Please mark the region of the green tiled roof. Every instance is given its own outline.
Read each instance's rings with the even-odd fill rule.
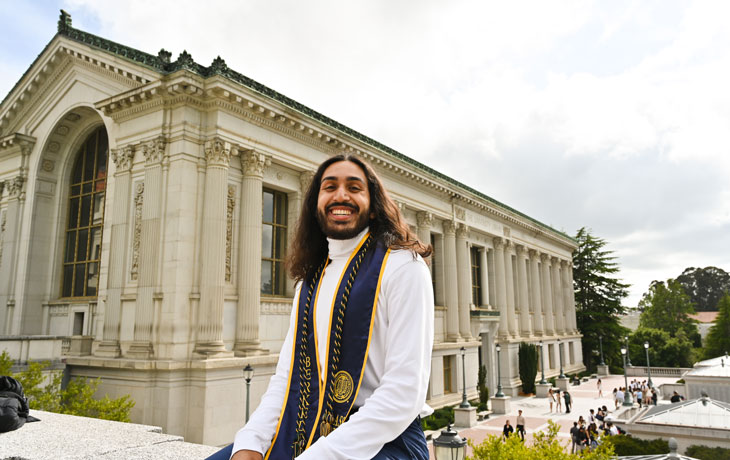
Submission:
[[[70,15],[62,10],[58,23],[58,34],[126,59],[153,70],[163,75],[185,69],[205,78],[216,75],[220,75],[282,104],[308,117],[362,142],[406,163],[417,169],[446,182],[524,218],[546,230],[576,243],[574,238],[549,226],[462,183],[397,151],[318,112],[256,81],[229,68],[221,58],[217,57],[208,68],[196,63],[186,51],[182,52],[174,62],[169,61],[171,54],[163,49],[155,56],[72,27]]]

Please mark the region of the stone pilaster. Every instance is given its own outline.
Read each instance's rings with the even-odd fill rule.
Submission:
[[[555,334],[555,321],[552,298],[552,284],[550,272],[550,255],[542,253],[541,256],[541,272],[542,296],[545,319],[545,329],[546,335],[551,336]]]
[[[560,267],[560,259],[553,257],[551,261],[552,262],[553,302],[553,307],[556,324],[556,333],[560,335],[564,335],[566,331],[565,326],[564,303],[563,300],[563,291],[561,282]]]
[[[4,187],[7,192],[7,204],[4,215],[5,227],[3,232],[2,249],[2,264],[0,268],[0,310],[5,313],[0,319],[4,323],[0,331],[5,335],[12,335],[17,334],[14,315],[15,299],[15,283],[17,275],[16,271],[20,239],[20,230],[25,198],[25,188],[26,178],[22,173],[4,182]]]
[[[422,211],[417,213],[417,235],[420,242],[426,246],[430,244],[431,227],[433,223],[433,216],[431,212]],[[431,263],[431,257],[429,256],[426,260],[430,270],[432,270]]]
[[[431,258],[431,268],[434,281],[434,298],[436,305],[445,306],[444,283],[444,238],[442,234],[434,234],[433,254]]]
[[[121,355],[119,340],[121,313],[121,293],[124,286],[128,251],[127,243],[129,225],[128,221],[131,190],[131,169],[134,157],[134,150],[130,145],[124,148],[111,150],[111,156],[116,168],[114,176],[114,196],[112,213],[107,218],[110,223],[111,230],[109,260],[109,269],[107,295],[104,314],[104,323],[101,342],[95,353],[98,356],[115,358]]]
[[[207,143],[205,150],[206,165],[204,197],[200,283],[200,305],[198,311],[198,327],[194,353],[205,358],[231,356],[226,352],[222,339],[225,275],[226,210],[227,206],[228,171],[231,153],[229,144],[218,138]]]
[[[504,259],[505,263],[505,277],[507,302],[508,324],[510,334],[514,337],[519,336],[519,330],[517,321],[515,292],[514,273],[512,259],[512,252],[515,247],[514,243],[510,241],[505,249]]]
[[[488,268],[487,247],[480,249],[479,253],[480,259],[480,279],[482,295],[482,304],[481,306],[485,307],[489,305],[489,285]]]
[[[517,269],[519,293],[520,327],[520,333],[522,337],[528,337],[532,335],[531,321],[529,307],[529,299],[527,277],[527,266],[526,266],[528,259],[527,248],[520,244],[517,248]]]
[[[162,206],[162,162],[165,155],[165,143],[163,138],[159,138],[141,145],[141,149],[145,157],[145,171],[144,178],[145,198],[142,205],[142,214],[139,255],[138,285],[135,314],[134,338],[127,355],[134,358],[145,359],[150,358],[154,353],[152,341],[152,334],[154,318],[154,297],[158,282],[158,263],[159,259]]]
[[[241,268],[238,272],[238,297],[236,331],[236,338],[234,349],[237,356],[246,356],[264,353],[259,340],[260,297],[261,287],[261,258],[263,173],[268,161],[264,154],[253,150],[241,151],[240,157],[243,174],[240,225],[240,239],[241,244],[239,264]],[[311,182],[310,176],[307,182]]]
[[[508,313],[507,308],[506,286],[505,265],[505,252],[506,240],[498,237],[494,239],[494,243],[495,253],[494,257],[495,265],[495,287],[497,304],[496,306],[500,313],[499,328],[498,334],[500,338],[507,338],[509,335]]]
[[[469,232],[469,227],[463,224],[459,224],[456,231],[456,250],[457,264],[459,315],[459,332],[462,338],[469,340],[471,339],[470,320],[471,289],[471,266],[467,239]]]
[[[457,253],[455,237],[456,233],[456,223],[452,221],[445,221],[443,225],[444,231],[444,276],[445,304],[447,311],[447,341],[457,341],[460,339],[459,328],[459,314],[458,310],[459,304],[457,280]]]
[[[535,336],[544,336],[544,322],[542,304],[542,298],[540,282],[539,263],[539,253],[535,250],[529,250],[529,257],[531,276],[532,281],[531,288],[533,304],[533,328]]]
[[[563,260],[562,263],[562,276],[565,307],[566,328],[566,332],[571,334],[578,333],[577,328],[575,306],[574,293],[572,275],[572,262]]]

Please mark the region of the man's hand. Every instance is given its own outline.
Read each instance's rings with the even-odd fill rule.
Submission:
[[[258,452],[249,450],[240,450],[235,453],[230,460],[263,460],[262,454]]]

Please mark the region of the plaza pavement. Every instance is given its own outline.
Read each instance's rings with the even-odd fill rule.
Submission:
[[[511,397],[510,413],[503,415],[490,415],[489,419],[479,422],[475,427],[464,429],[456,428],[461,437],[466,437],[477,445],[490,434],[501,436],[503,427],[506,419],[510,419],[510,424],[515,427],[518,410],[522,409],[526,424],[526,432],[525,441],[531,442],[533,433],[546,430],[548,426],[548,420],[552,420],[560,425],[560,429],[558,437],[559,441],[569,449],[570,445],[570,437],[569,430],[582,414],[584,419],[588,420],[589,410],[605,405],[609,411],[609,415],[615,412],[615,404],[613,398],[613,389],[624,385],[624,375],[612,375],[602,377],[603,397],[598,398],[597,379],[593,378],[576,386],[570,385],[569,392],[572,397],[572,408],[570,413],[565,413],[564,399],[561,413],[556,412],[554,407],[551,413],[548,398],[538,398],[534,396],[527,396]],[[675,383],[678,378],[651,378],[655,387],[665,383]],[[433,450],[432,443],[428,445],[433,459]],[[628,378],[629,383],[633,379],[643,380],[640,377]],[[434,434],[435,439],[439,434]],[[470,455],[472,449],[468,449]]]

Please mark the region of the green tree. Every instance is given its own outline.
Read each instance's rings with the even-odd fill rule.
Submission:
[[[519,346],[518,356],[519,366],[519,373],[522,383],[522,391],[527,394],[532,394],[536,393],[535,380],[537,372],[538,362],[538,353],[537,346],[523,342]]]
[[[620,316],[626,313],[621,301],[628,296],[629,285],[622,282],[617,276],[620,269],[612,252],[605,249],[606,241],[591,235],[590,231],[584,227],[577,231],[576,238],[579,247],[573,254],[573,273],[575,296],[577,325],[582,335],[583,361],[587,369],[594,370],[599,360],[599,336],[603,337],[604,358],[608,364],[618,367],[622,366],[620,351],[620,339],[629,331],[620,324]]]
[[[639,307],[642,311],[640,318],[640,327],[659,329],[667,332],[672,336],[676,336],[681,330],[697,347],[701,346],[700,338],[696,323],[689,315],[695,313],[692,302],[684,291],[681,284],[675,280],[670,279],[665,282],[654,281],[639,303]]]
[[[676,336],[672,337],[668,332],[658,329],[639,327],[634,333],[629,336],[629,349],[631,360],[633,365],[642,366],[646,366],[646,351],[643,344],[648,341],[650,345],[649,352],[649,360],[652,367],[689,367],[693,364],[692,351],[692,344],[684,331],[679,331]]]
[[[486,410],[489,397],[489,391],[486,382],[487,375],[486,366],[482,365],[479,369],[478,374],[478,380],[477,385],[479,396],[480,406],[479,404],[480,410]]]
[[[726,292],[717,305],[719,312],[717,317],[706,338],[704,353],[706,359],[714,358],[730,351],[730,293]]]
[[[610,442],[601,442],[598,447],[591,451],[585,451],[579,454],[572,454],[556,439],[561,426],[549,419],[547,432],[534,432],[532,445],[525,444],[515,433],[504,442],[499,435],[489,435],[479,444],[469,443],[473,450],[472,456],[467,456],[467,460],[576,460],[580,459],[589,460],[607,460],[615,458],[613,446]]]
[[[725,293],[730,291],[730,273],[727,272],[720,268],[710,266],[703,268],[698,268],[690,267],[684,270],[682,274],[675,279],[681,284],[697,311],[718,311],[718,303]]]

